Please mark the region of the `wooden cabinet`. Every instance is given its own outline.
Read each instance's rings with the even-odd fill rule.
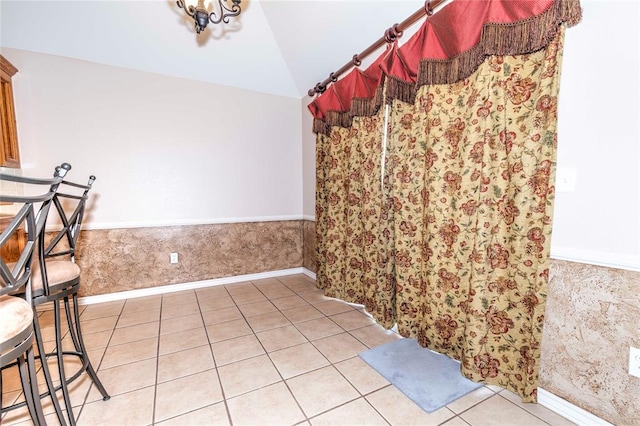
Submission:
[[[20,160],[16,124],[12,84],[11,80],[18,70],[0,54],[0,122],[1,126],[0,139],[0,167],[20,168]]]
[[[18,260],[26,244],[26,234],[23,228],[21,226],[13,235],[0,249],[0,255],[6,262],[14,262]],[[14,217],[11,215],[4,215],[0,214],[0,231],[1,233]]]

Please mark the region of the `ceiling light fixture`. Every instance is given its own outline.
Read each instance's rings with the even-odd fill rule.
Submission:
[[[209,12],[207,7],[204,4],[204,0],[197,0],[197,5],[190,4],[186,4],[186,0],[177,0],[177,4],[180,8],[184,9],[186,14],[193,18],[195,23],[195,29],[198,34],[205,29],[210,20],[214,24],[218,24],[222,22],[227,23],[229,22],[229,18],[237,16],[241,13],[240,0],[231,0],[232,6],[227,6],[228,0],[217,0],[220,13],[219,15],[214,12]]]

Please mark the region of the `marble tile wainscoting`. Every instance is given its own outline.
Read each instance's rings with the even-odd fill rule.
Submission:
[[[82,270],[80,296],[92,296],[175,284],[195,282],[219,278],[298,268],[303,264],[303,236],[301,219],[287,221],[251,222],[197,225],[93,230],[83,230],[80,235],[79,250],[75,258]],[[179,262],[175,264],[170,264],[170,256],[173,252],[178,253]]]
[[[640,347],[640,272],[555,260],[551,260],[550,279],[542,344],[540,375],[540,387],[618,426],[640,426],[640,378],[631,376],[628,372],[630,346]]]
[[[640,272],[623,270],[552,259],[550,267],[550,277],[545,326],[543,334],[540,377],[540,387],[545,390],[582,409],[618,426],[640,426],[640,379],[628,374],[629,346],[640,347]],[[304,221],[304,267],[315,273],[315,225],[313,221]]]
[[[314,273],[316,272],[316,253],[315,255],[316,244],[315,221],[305,220],[303,222],[303,267],[307,270]]]

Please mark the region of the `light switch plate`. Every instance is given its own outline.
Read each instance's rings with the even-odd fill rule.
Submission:
[[[573,192],[575,191],[577,176],[577,172],[576,168],[559,167],[556,172],[556,192]]]

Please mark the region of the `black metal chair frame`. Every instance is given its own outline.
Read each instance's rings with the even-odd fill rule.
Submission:
[[[26,241],[17,261],[10,263],[0,257],[0,296],[18,298],[20,294],[24,295],[24,301],[30,308],[34,320],[9,341],[0,342],[0,370],[17,365],[25,399],[24,403],[3,407],[0,396],[0,415],[15,408],[26,405],[32,418],[33,423],[37,426],[46,424],[42,408],[36,376],[36,368],[33,347],[34,332],[37,315],[33,302],[31,285],[32,281],[33,261],[35,249],[42,240],[49,208],[57,189],[70,166],[66,163],[57,168],[53,179],[38,179],[14,175],[0,174],[0,181],[10,181],[30,186],[47,186],[47,192],[37,196],[0,195],[0,201],[22,205],[0,236],[0,248],[12,239],[20,227],[24,226]],[[2,391],[2,377],[0,373],[0,395]],[[36,204],[40,204],[40,208],[36,211]]]
[[[106,402],[110,397],[98,377],[89,359],[82,335],[79,315],[78,294],[80,286],[80,274],[66,281],[51,283],[48,278],[47,270],[52,264],[47,261],[66,256],[69,262],[75,263],[76,244],[79,236],[89,191],[95,179],[94,175],[89,177],[88,185],[83,185],[63,180],[53,198],[55,209],[51,209],[50,216],[55,211],[62,223],[62,228],[49,243],[45,244],[45,237],[40,242],[39,270],[41,274],[42,289],[34,289],[33,299],[35,307],[51,302],[53,302],[55,338],[55,351],[47,353],[45,350],[40,326],[37,319],[34,325],[39,354],[45,354],[45,358],[56,357],[60,381],[59,386],[54,386],[46,361],[42,363],[48,388],[55,393],[61,389],[67,413],[67,417],[70,425],[76,425],[68,386],[86,371]],[[63,336],[61,317],[60,302],[62,302],[69,332],[75,350],[64,350],[62,342]],[[67,375],[64,366],[64,356],[77,356],[83,365],[71,375]],[[70,215],[64,205],[64,200],[75,200],[76,204]],[[65,425],[60,408],[57,404],[57,398],[52,397],[60,423]],[[82,195],[71,194],[72,187],[82,190]],[[66,247],[61,248],[62,242],[66,242]],[[46,392],[43,397],[51,392]]]

